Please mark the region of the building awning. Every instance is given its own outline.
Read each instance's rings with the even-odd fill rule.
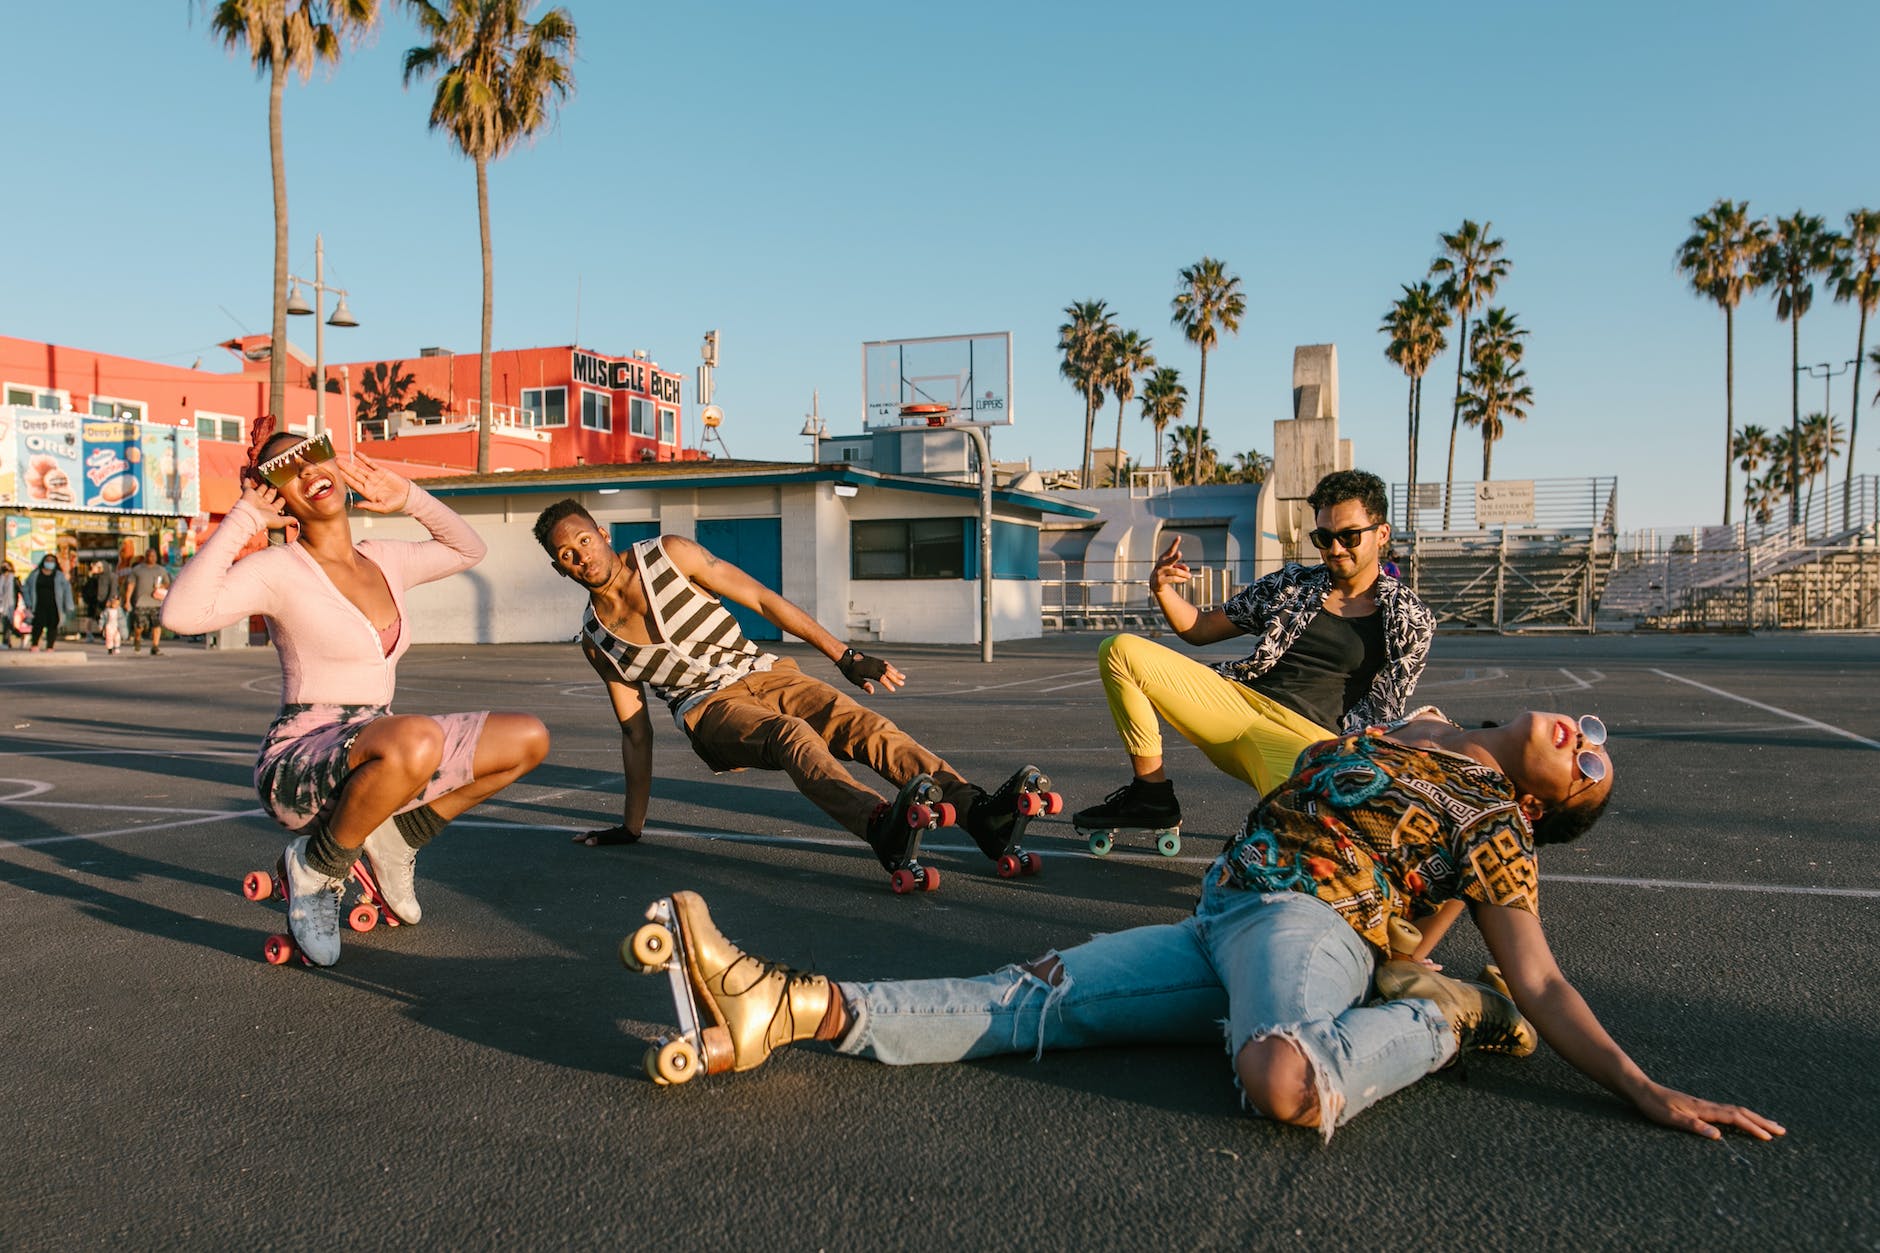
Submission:
[[[864,488],[943,495],[977,501],[980,487],[975,483],[918,476],[890,475],[850,466],[720,460],[564,467],[539,470],[429,477],[422,480],[424,488],[439,498],[629,490],[693,489],[707,487],[795,485],[826,482]],[[997,504],[1081,519],[1096,517],[1098,510],[1047,494],[995,487],[991,495]]]

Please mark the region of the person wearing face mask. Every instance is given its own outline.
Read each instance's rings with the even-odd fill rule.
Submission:
[[[60,623],[75,611],[75,602],[69,578],[59,566],[55,554],[47,553],[22,583],[21,591],[31,618],[30,652],[39,652],[43,635],[45,652],[55,649]]]

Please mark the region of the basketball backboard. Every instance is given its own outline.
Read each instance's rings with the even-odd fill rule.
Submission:
[[[1010,331],[864,342],[862,348],[864,428],[930,424],[1010,425],[1014,420],[1012,397],[1012,336]]]

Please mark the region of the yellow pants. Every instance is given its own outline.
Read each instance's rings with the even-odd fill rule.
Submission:
[[[1163,746],[1158,717],[1201,750],[1218,768],[1265,793],[1291,775],[1298,755],[1308,745],[1336,735],[1274,700],[1223,676],[1183,654],[1133,635],[1121,634],[1105,639],[1099,649],[1099,669],[1112,715],[1127,752],[1136,757],[1161,757]]]

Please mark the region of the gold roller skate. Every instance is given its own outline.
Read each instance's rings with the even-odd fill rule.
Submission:
[[[686,1083],[702,1070],[709,1074],[758,1068],[776,1048],[814,1037],[835,994],[827,977],[804,973],[745,953],[716,930],[703,900],[695,893],[682,891],[654,902],[645,913],[649,921],[621,943],[621,959],[630,970],[669,974],[678,1024],[677,1033],[659,1036],[645,1051],[642,1068],[660,1085]]]
[[[1538,1034],[1509,998],[1490,986],[1449,978],[1415,962],[1395,960],[1381,964],[1375,972],[1375,987],[1379,1000],[1425,999],[1433,1002],[1451,1026],[1462,1052],[1478,1051],[1524,1057],[1536,1051]]]

